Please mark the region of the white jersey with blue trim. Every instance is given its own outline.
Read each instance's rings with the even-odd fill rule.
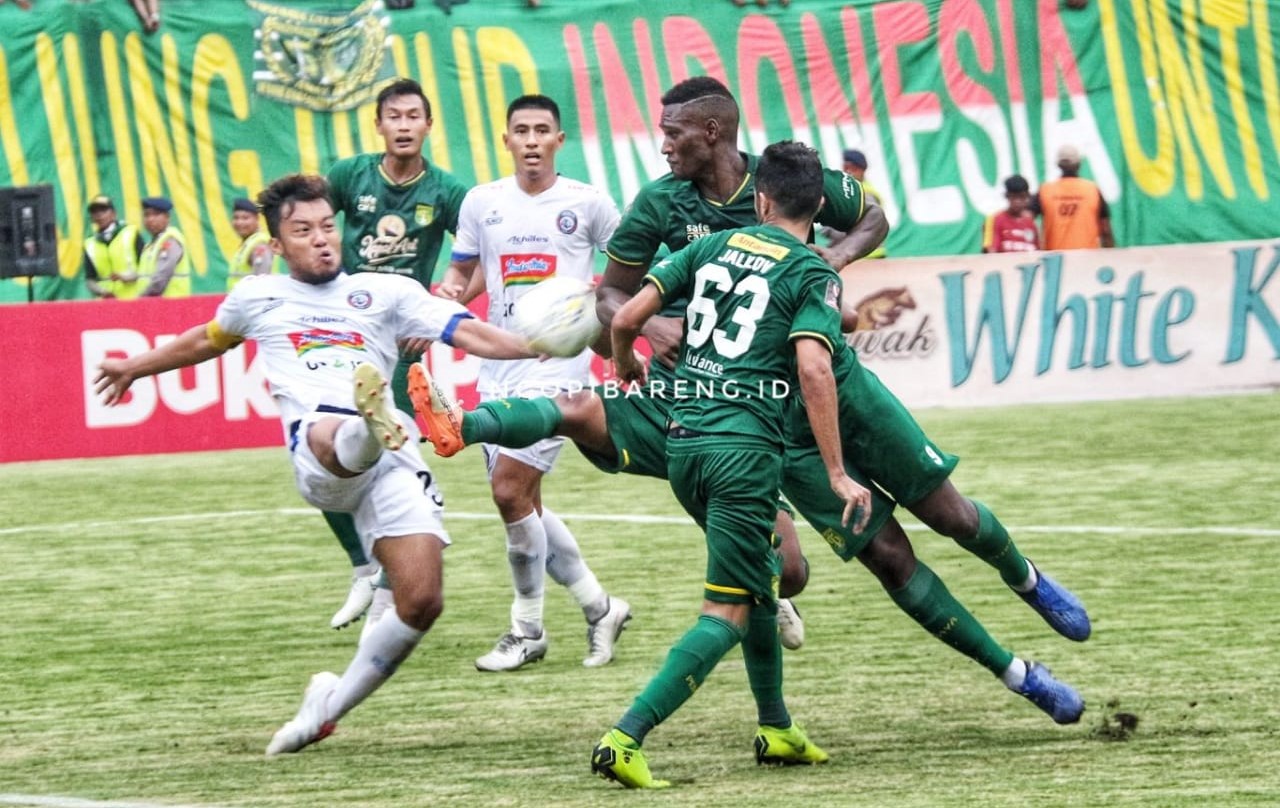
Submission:
[[[560,176],[550,188],[532,197],[520,188],[514,175],[473,188],[463,200],[452,256],[455,261],[477,258],[484,273],[489,300],[488,321],[509,330],[514,303],[531,287],[542,280],[557,276],[592,281],[595,251],[602,251],[619,223],[620,215],[610,196],[591,185]],[[565,359],[505,361],[483,360],[479,375],[478,390],[485,398],[545,394],[587,382],[591,351],[583,351],[579,356]]]
[[[280,409],[285,428],[306,414],[323,406],[345,410],[354,409],[352,380],[355,368],[365,362],[373,363],[386,378],[390,378],[398,357],[397,339],[421,337],[449,343],[457,323],[473,315],[458,303],[431,295],[416,280],[387,273],[341,274],[326,284],[308,284],[283,275],[252,276],[237,284],[219,306],[214,319],[222,332],[255,341],[269,389]]]

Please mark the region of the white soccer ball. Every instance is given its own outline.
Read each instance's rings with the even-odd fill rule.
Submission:
[[[533,350],[555,357],[574,357],[594,342],[599,335],[601,327],[596,314],[594,287],[586,281],[558,276],[539,282],[523,294],[514,305],[511,322],[513,330],[526,338]]]

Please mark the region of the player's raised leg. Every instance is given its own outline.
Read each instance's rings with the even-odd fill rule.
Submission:
[[[994,639],[980,622],[958,601],[928,566],[916,559],[909,540],[896,519],[890,519],[858,554],[858,558],[879,580],[898,607],[931,634],[990,670],[1011,690],[1029,699],[1058,723],[1073,723],[1079,720],[1085,706],[1079,694],[1068,685],[1053,678],[1044,667],[1018,658]]]
[[[1091,635],[1091,622],[1082,602],[1072,593],[1053,579],[1039,571],[1020,551],[999,519],[981,502],[964,497],[948,479],[908,509],[933,530],[947,536],[997,570],[1003,580],[1059,634],[1074,641],[1084,641]]]

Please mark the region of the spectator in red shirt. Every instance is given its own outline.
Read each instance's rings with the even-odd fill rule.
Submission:
[[[988,253],[1035,251],[1041,249],[1039,233],[1031,206],[1031,197],[1027,180],[1016,173],[1005,180],[1005,196],[1008,201],[1007,209],[987,217],[984,224],[982,251]]]

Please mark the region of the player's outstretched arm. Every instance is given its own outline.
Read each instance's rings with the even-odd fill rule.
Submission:
[[[639,290],[648,267],[624,264],[610,257],[600,283],[597,287],[597,314],[606,332],[610,331],[616,314]],[[680,317],[649,317],[642,332],[649,341],[654,355],[668,367],[674,367],[683,333],[683,321]]]
[[[441,297],[459,302],[464,305],[484,290],[484,280],[482,274],[478,276],[478,284],[476,270],[480,264],[477,256],[472,258],[451,260],[435,293]]]
[[[123,359],[107,359],[100,364],[94,380],[95,393],[101,396],[107,405],[118,404],[135,379],[201,363],[220,355],[240,343],[239,339],[222,334],[214,322],[203,325],[194,326],[169,343],[141,354]]]
[[[854,261],[870,253],[883,242],[889,231],[889,224],[882,208],[868,199],[862,216],[854,225],[838,242],[827,248],[814,248],[828,264],[838,271]]]
[[[831,368],[831,356],[827,346],[815,339],[801,338],[795,341],[798,374],[810,424],[821,456],[827,471],[833,492],[845,502],[842,524],[849,524],[852,517],[854,531],[859,532],[865,527],[870,515],[871,499],[869,490],[849,477],[845,470],[839,428],[836,386]]]
[[[524,359],[538,357],[538,353],[532,351],[524,338],[480,320],[470,318],[460,321],[452,335],[451,342],[453,347],[482,358],[501,359]]]
[[[645,369],[643,363],[639,361],[634,348],[635,341],[646,324],[662,307],[661,295],[654,285],[644,287],[614,314],[610,331],[616,371],[619,378],[623,383],[638,382],[643,383],[645,379]]]

